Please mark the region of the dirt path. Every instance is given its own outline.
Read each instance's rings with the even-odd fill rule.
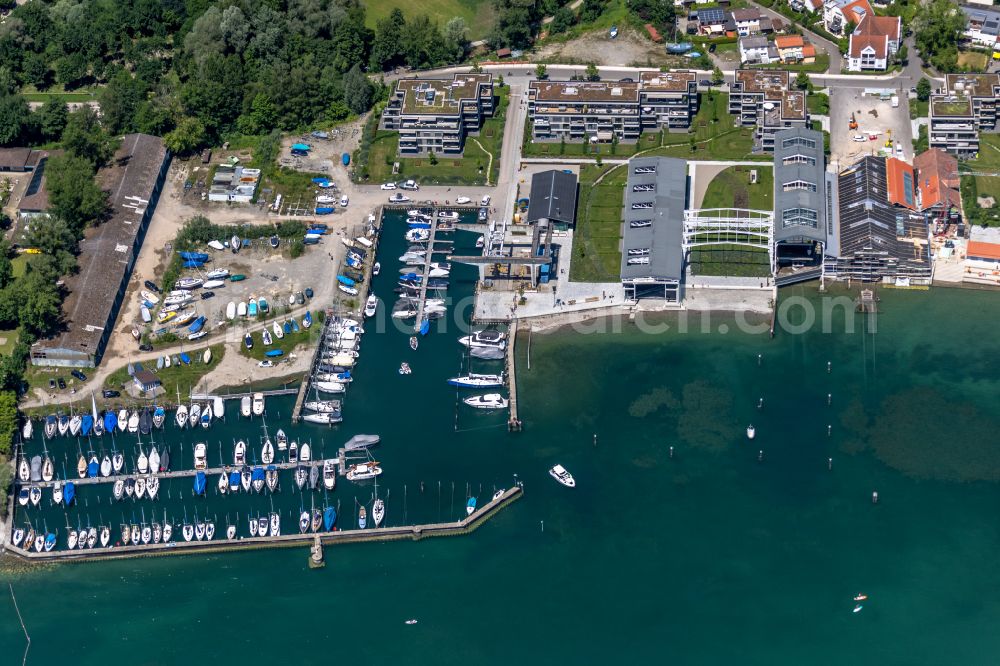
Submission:
[[[579,74],[583,75],[586,64],[593,63],[599,66],[662,66],[682,67],[688,63],[687,59],[666,54],[664,46],[651,41],[643,34],[629,27],[621,27],[617,39],[610,39],[607,30],[602,29],[587,33],[573,40],[566,42],[552,42],[541,47],[531,59],[537,62],[583,63]]]

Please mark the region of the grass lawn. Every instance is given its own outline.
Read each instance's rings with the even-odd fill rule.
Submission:
[[[241,355],[263,361],[266,357],[265,352],[277,349],[284,351],[284,356],[272,359],[276,362],[284,358],[297,347],[307,344],[316,340],[320,334],[322,329],[319,310],[313,313],[313,325],[308,329],[300,327],[299,332],[286,333],[284,337],[280,340],[274,335],[269,324],[268,329],[272,336],[272,345],[264,346],[262,338],[262,332],[258,330],[252,334],[254,344],[252,349],[248,351],[243,343],[243,335],[241,332],[239,347]],[[278,321],[284,322],[284,319],[279,317]],[[301,316],[299,320],[301,324]]]
[[[928,117],[929,109],[929,100],[921,101],[915,98],[909,100],[910,117],[911,119],[926,118]]]
[[[492,3],[487,0],[426,0],[415,6],[403,0],[369,0],[364,3],[366,14],[366,25],[374,29],[378,20],[389,15],[393,9],[400,8],[408,20],[420,14],[426,14],[442,28],[452,18],[458,16],[464,18],[469,30],[469,39],[474,41],[484,38],[492,26],[494,13],[492,7]]]
[[[753,139],[753,128],[737,126],[735,117],[728,114],[728,94],[720,92],[701,93],[698,112],[692,120],[692,127],[695,143],[693,151],[690,142],[691,133],[684,134],[664,133],[662,146],[643,153],[643,156],[666,156],[698,160],[759,160],[771,162],[772,158],[768,155],[752,153]]]
[[[645,132],[636,143],[593,143],[549,141],[545,142],[531,142],[531,125],[530,121],[525,123],[525,132],[522,153],[523,157],[583,157],[600,155],[604,157],[620,157],[627,158],[639,151],[657,147],[661,144],[661,132]]]
[[[726,208],[731,207],[769,210],[773,210],[773,173],[771,168],[762,165],[761,167],[736,166],[730,167],[716,175],[707,188],[701,208]],[[756,184],[750,184],[750,170],[757,170],[757,180]]]
[[[829,115],[829,98],[826,94],[820,93],[807,94],[807,107],[810,115]]]
[[[212,358],[209,364],[202,363],[205,347],[187,352],[191,359],[191,365],[177,364],[172,364],[170,368],[156,369],[156,360],[142,364],[144,368],[157,374],[162,383],[163,388],[166,395],[176,397],[179,391],[181,396],[185,396],[195,389],[201,378],[221,362],[226,352],[225,344],[220,343],[211,346]],[[114,371],[105,381],[105,388],[120,390],[131,381],[126,365]]]
[[[626,165],[608,166],[584,165],[580,173],[580,188],[577,223],[574,238],[570,277],[570,281],[595,282],[617,281],[620,277],[621,254],[620,249],[623,197],[628,174]],[[595,181],[603,174],[607,174],[596,186]]]
[[[430,157],[400,157],[398,151],[398,132],[379,130],[371,146],[368,161],[369,181],[375,183],[413,179],[423,184],[456,184],[481,185],[486,183],[486,169],[490,169],[489,182],[496,183],[498,178],[509,90],[505,87],[498,90],[498,106],[494,116],[486,120],[478,136],[466,136],[464,157],[436,157],[436,164],[431,164]],[[398,174],[392,174],[393,163],[399,161],[400,167]]]
[[[959,170],[964,172],[969,171],[1000,173],[1000,135],[987,133],[980,133],[980,149],[977,159],[961,163]],[[979,196],[993,196],[1000,204],[1000,177],[992,176],[975,176],[976,186]]]
[[[984,71],[989,63],[989,56],[985,53],[974,51],[959,51],[957,62],[958,66],[969,70]]]
[[[31,86],[25,86],[21,94],[29,102],[46,102],[56,99],[60,99],[68,103],[73,102],[81,102],[96,101],[96,96],[97,88],[83,88],[70,92],[66,92],[61,84],[52,86],[43,91],[39,91]]]
[[[692,274],[707,276],[758,277],[766,277],[770,275],[767,250],[745,247],[734,245],[722,245],[705,248],[692,249],[689,262]]]

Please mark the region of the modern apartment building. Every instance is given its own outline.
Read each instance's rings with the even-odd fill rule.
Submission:
[[[460,73],[451,80],[433,79],[400,79],[382,115],[384,129],[399,131],[399,154],[404,155],[419,155],[431,152],[444,155],[455,155],[463,153],[466,135],[480,131],[485,118],[493,115],[495,107],[492,73]]]
[[[929,146],[940,148],[959,157],[970,157],[979,152],[979,131],[995,129],[997,118],[997,101],[1000,96],[1000,74],[946,74],[943,93],[931,95],[929,107]]]
[[[804,91],[789,90],[790,74],[784,70],[740,69],[735,72],[734,81],[730,88],[729,113],[737,116],[741,125],[754,127],[755,148],[768,152],[774,151],[774,134],[779,130],[800,127],[808,127],[808,114]]]
[[[808,277],[817,277],[832,228],[828,227],[827,177],[825,166],[823,132],[802,128],[780,130],[775,134],[774,167],[775,256],[779,268],[793,266],[798,274],[804,274],[804,270],[815,269]]]
[[[687,128],[697,108],[697,85],[695,72],[640,72],[638,81],[534,81],[529,84],[528,99],[528,114],[532,124],[532,139],[540,141],[552,140],[581,141],[611,141],[614,136],[620,141],[637,141],[644,130]]]

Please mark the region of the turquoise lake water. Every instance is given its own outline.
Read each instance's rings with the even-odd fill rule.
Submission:
[[[453,331],[430,333],[412,353],[403,332],[368,333],[340,428],[289,427],[290,400],[268,402],[268,425],[329,448],[362,431],[382,434],[376,456],[386,469],[378,484],[390,524],[455,518],[462,514],[468,488],[482,500],[519,478],[526,494],[470,536],[326,548],[327,568],[308,570],[306,548],[60,566],[10,578],[32,641],[28,664],[102,664],[131,655],[137,663],[183,664],[206,659],[246,662],[480,664],[644,661],[685,664],[986,664],[996,662],[1000,539],[996,510],[1000,503],[1000,416],[996,407],[1000,321],[993,293],[936,289],[930,292],[882,291],[876,334],[860,316],[849,333],[837,313],[833,333],[743,334],[731,316],[713,315],[706,332],[679,333],[675,316],[667,333],[645,334],[626,321],[617,334],[535,333],[518,345],[522,433],[508,434],[502,417],[460,408],[444,380],[468,367]],[[270,498],[190,498],[190,480],[182,480],[158,509],[224,516],[268,507]],[[4,663],[19,663],[25,643],[8,593],[0,594],[0,648]],[[376,292],[389,299],[402,246],[393,222],[384,240]],[[340,526],[349,529],[356,501],[370,502],[372,488],[340,480],[334,493],[312,499],[341,503]],[[233,419],[208,431],[209,454],[235,437],[258,438],[260,423]],[[71,520],[111,512],[106,485],[71,511]],[[294,490],[288,476],[273,502],[290,516],[311,498]],[[575,491],[559,487],[546,473],[558,461],[579,481]],[[452,296],[470,293],[474,271],[454,274]],[[780,295],[822,304],[813,287],[793,287]],[[166,431],[172,446],[189,445],[195,435]],[[860,613],[851,613],[859,591],[870,596]],[[414,365],[412,376],[395,373],[402,359]],[[750,422],[758,432],[752,443],[743,432]]]

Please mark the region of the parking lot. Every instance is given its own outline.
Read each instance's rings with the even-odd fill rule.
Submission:
[[[882,100],[877,96],[864,94],[864,89],[835,88],[830,95],[831,163],[839,171],[848,167],[865,155],[879,153],[890,138],[894,147],[898,142],[903,148],[903,159],[909,162],[913,160],[912,135],[906,90],[899,92],[899,108],[893,108],[890,100]],[[857,130],[849,128],[852,112],[858,124]],[[863,141],[854,140],[858,136],[864,137]]]

